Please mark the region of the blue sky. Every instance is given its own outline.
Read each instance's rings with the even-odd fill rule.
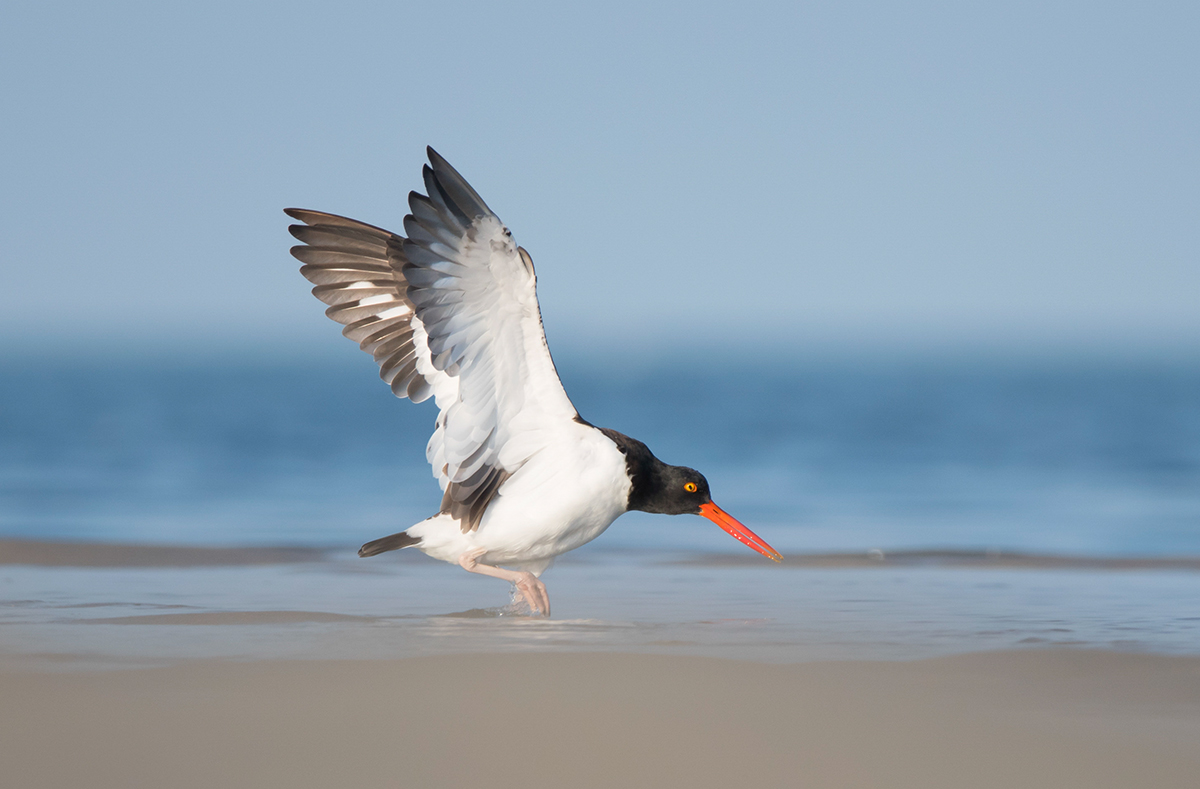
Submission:
[[[287,254],[285,206],[315,207],[398,229],[429,143],[464,173],[535,257],[550,343],[556,348],[680,348],[823,349],[1200,350],[1200,7],[1193,3],[960,3],[686,4],[313,3],[8,3],[0,36],[0,266],[0,345],[5,349],[285,349],[347,352]]]

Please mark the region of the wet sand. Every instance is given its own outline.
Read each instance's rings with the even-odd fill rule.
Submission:
[[[716,559],[633,566],[600,557],[556,568],[554,579],[562,609],[598,618],[583,620],[463,619],[443,611],[499,592],[415,556],[374,564],[311,549],[200,548],[1,540],[5,604],[0,626],[0,785],[19,787],[463,787],[914,787],[1200,787],[1200,659],[1184,637],[1180,656],[1063,647],[983,652],[997,638],[1032,644],[1030,634],[1073,627],[1061,637],[1078,639],[1104,589],[1158,605],[1118,610],[1108,597],[1101,602],[1115,632],[1123,633],[1172,600],[1179,613],[1162,619],[1163,631],[1194,626],[1194,573],[1178,565],[1138,576],[1145,567],[1044,565],[1044,556],[1006,570],[987,568],[996,555],[867,556],[869,570],[837,567],[864,557],[811,557],[811,568],[744,570]],[[926,660],[877,660],[913,652],[970,651]],[[802,656],[828,653],[852,658],[814,662]],[[998,625],[1014,629],[1006,636],[975,632]],[[898,627],[920,642],[905,648]]]
[[[0,565],[17,565],[59,567],[206,567],[286,564],[323,561],[329,558],[331,551],[305,546],[247,546],[225,547],[32,540],[0,538]],[[932,566],[952,568],[983,569],[1170,570],[1200,571],[1200,557],[1100,557],[1034,554],[995,550],[981,551],[928,549],[920,550],[884,551],[878,549],[860,553],[811,553],[785,556],[778,566],[796,569],[831,568],[871,568]],[[695,554],[670,561],[674,564],[703,567],[764,567],[762,557],[748,553]],[[413,560],[415,551],[407,551],[372,560],[378,562]],[[342,551],[351,552],[352,545]]]
[[[204,567],[284,564],[322,560],[326,552],[317,549],[299,546],[271,546],[217,547],[95,542],[31,540],[0,538],[0,565],[17,565],[59,567]]]
[[[876,550],[860,553],[815,553],[786,556],[780,564],[784,567],[808,569],[825,568],[918,567],[923,566],[968,569],[1094,570],[1112,571],[1165,570],[1200,571],[1200,557],[1103,557],[1039,554],[992,550],[942,550],[938,549],[888,551]],[[742,554],[701,554],[678,560],[678,564],[706,567],[752,567],[759,563],[755,557]]]
[[[193,661],[162,668],[64,672],[55,660],[0,661],[0,762],[5,785],[25,787],[286,787],[639,786],[688,787],[773,786],[842,787],[1196,787],[1200,779],[1200,659],[1066,650],[974,654],[910,662],[837,662],[779,665],[678,656],[610,654],[484,654],[373,661]]]

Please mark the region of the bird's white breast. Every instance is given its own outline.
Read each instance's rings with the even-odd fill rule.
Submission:
[[[488,564],[515,565],[543,563],[594,539],[626,510],[631,483],[626,471],[625,457],[610,440],[591,426],[570,422],[556,428],[553,436],[508,479],[491,503],[476,532],[463,534],[457,522],[441,515],[414,527],[408,532],[423,539],[419,549],[436,558],[454,562],[466,551],[484,547],[488,552],[479,560]]]

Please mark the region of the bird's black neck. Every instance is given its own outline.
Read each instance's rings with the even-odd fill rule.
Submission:
[[[710,500],[707,481],[694,469],[666,464],[658,459],[644,443],[609,428],[597,428],[576,414],[575,421],[597,430],[611,440],[625,457],[626,471],[631,483],[626,509],[663,514],[699,513],[700,504]]]
[[[669,467],[655,456],[644,443],[609,428],[596,428],[614,442],[625,457],[627,473],[631,481],[627,510],[636,510],[648,512],[665,512],[655,505],[656,494],[662,489],[664,473]]]

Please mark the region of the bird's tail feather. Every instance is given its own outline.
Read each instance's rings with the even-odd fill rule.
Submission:
[[[368,542],[359,548],[358,555],[365,558],[389,551],[406,548],[420,543],[420,538],[412,536],[403,531]]]

